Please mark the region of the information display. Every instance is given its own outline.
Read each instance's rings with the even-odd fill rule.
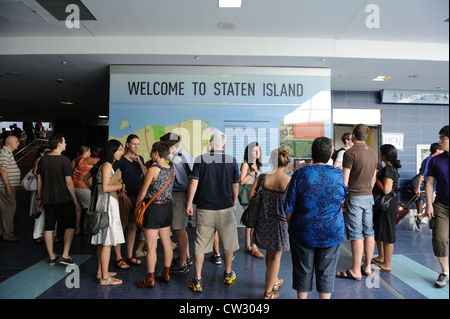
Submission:
[[[188,67],[112,66],[110,73],[110,104],[109,137],[117,139],[124,143],[129,134],[139,135],[141,145],[139,154],[149,161],[151,145],[167,132],[175,132],[182,137],[181,149],[191,163],[194,158],[209,150],[208,142],[213,131],[219,130],[225,133],[227,137],[225,152],[235,157],[238,163],[242,163],[246,146],[252,142],[257,141],[261,147],[263,170],[269,171],[269,157],[271,150],[281,146],[291,149],[292,158],[310,158],[310,147],[313,139],[319,136],[331,136],[331,114],[330,69],[315,69]]]

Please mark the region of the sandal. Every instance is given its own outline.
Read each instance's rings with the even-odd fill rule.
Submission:
[[[344,272],[338,272],[336,275],[336,277],[343,279],[354,280],[359,281],[363,278],[357,278],[352,275],[349,269]]]
[[[385,272],[390,273],[391,271],[391,270],[383,268],[383,267],[379,265],[381,264],[377,264],[374,269],[375,269],[381,272]]]
[[[284,283],[284,280],[279,278],[279,279],[276,280],[273,287],[273,291],[278,291],[279,287]]]
[[[361,267],[361,273],[365,276],[371,276],[373,273],[373,271],[372,268],[370,273],[365,271],[363,264]]]
[[[264,258],[264,255],[257,249],[255,249],[251,251],[251,255],[257,258]]]
[[[375,264],[375,265],[384,262],[375,258],[372,258],[371,260],[371,264]]]
[[[118,279],[111,276],[107,277],[109,278],[104,279],[100,279],[100,285],[103,286],[112,286],[119,285],[123,283],[121,279]],[[103,280],[107,282],[102,283],[101,281]]]
[[[277,292],[273,291],[269,293],[265,293],[264,295],[264,299],[277,299],[279,298],[279,294]]]
[[[147,256],[147,251],[136,251],[135,256],[137,258],[141,258]]]
[[[133,256],[130,258],[126,259],[126,263],[131,266],[138,266],[142,264],[142,262]]]
[[[115,267],[122,270],[126,270],[130,268],[130,265],[126,263],[123,259],[121,259],[117,261],[116,260]]]
[[[99,271],[98,270],[96,277],[97,280],[101,280],[102,278],[101,273],[103,272]],[[109,273],[111,277],[114,277],[118,274],[115,272],[109,272]]]

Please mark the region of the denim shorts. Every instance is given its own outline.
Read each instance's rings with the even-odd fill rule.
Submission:
[[[347,197],[345,201],[346,212],[344,214],[345,225],[346,229],[347,239],[352,240],[361,240],[368,237],[374,237],[375,235],[373,225],[373,212],[372,208],[374,201],[372,194],[367,196],[357,196]]]

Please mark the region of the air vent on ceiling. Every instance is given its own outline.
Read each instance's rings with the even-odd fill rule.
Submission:
[[[36,0],[39,4],[51,14],[58,20],[62,21],[66,20],[69,13],[66,12],[66,7],[72,4],[77,5],[80,11],[80,21],[92,20],[96,20],[96,19],[80,0]]]

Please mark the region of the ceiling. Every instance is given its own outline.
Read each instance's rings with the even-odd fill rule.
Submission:
[[[217,0],[80,0],[15,0],[0,0],[0,116],[0,120],[17,121],[31,120],[50,121],[57,119],[78,118],[95,119],[99,115],[108,114],[109,84],[109,66],[117,64],[136,65],[191,65],[331,68],[331,90],[368,91],[379,91],[383,89],[449,90],[449,49],[448,0],[344,0],[243,0],[242,7],[237,9],[218,9]],[[80,28],[67,28],[65,19],[59,20],[48,11],[59,10],[59,17],[69,16],[72,12],[61,12],[70,3],[78,3],[85,6],[96,20],[84,20],[85,12],[81,13]],[[372,82],[379,75],[392,76],[390,80],[383,82]],[[60,101],[70,101],[74,105],[62,105]]]

